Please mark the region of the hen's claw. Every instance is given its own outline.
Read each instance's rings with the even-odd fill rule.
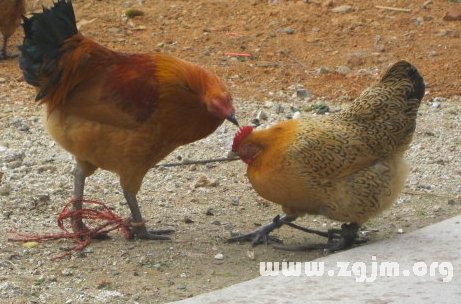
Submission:
[[[283,243],[280,239],[269,235],[272,231],[279,228],[283,225],[288,223],[296,219],[296,217],[287,215],[281,218],[279,214],[273,219],[272,223],[268,224],[253,232],[239,236],[233,237],[227,240],[228,243],[234,242],[249,241],[251,242],[253,246],[264,243],[264,244],[273,243]]]
[[[227,241],[229,243],[236,242],[240,242],[247,241],[251,242],[252,246],[255,246],[259,244],[263,244],[282,243],[282,241],[276,237],[268,235],[273,231],[269,229],[263,229],[268,227],[266,226],[262,227],[262,228],[250,233],[237,236],[229,238]]]

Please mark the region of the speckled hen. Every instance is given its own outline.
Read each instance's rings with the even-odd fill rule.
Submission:
[[[334,220],[345,222],[341,230],[331,230],[327,233],[303,228],[304,230],[328,237],[330,241],[324,246],[312,246],[308,248],[325,247],[332,251],[347,248],[356,242],[358,227],[387,208],[395,201],[403,187],[408,171],[408,167],[403,158],[404,153],[410,145],[416,124],[417,112],[425,91],[424,81],[414,66],[407,62],[401,61],[395,64],[387,71],[379,82],[365,90],[352,104],[342,111],[326,116],[305,118],[281,122],[267,129],[254,131],[252,127],[243,127],[236,136],[232,148],[248,166],[247,173],[249,180],[257,192],[266,199],[281,205],[286,215],[281,218],[277,216],[272,223],[252,233],[232,238],[231,241],[249,240],[255,244],[269,239],[269,233],[285,224],[302,229],[293,223],[296,218],[305,214],[323,215]]]

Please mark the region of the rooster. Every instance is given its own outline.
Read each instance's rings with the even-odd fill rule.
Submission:
[[[269,233],[285,224],[296,228],[328,237],[329,241],[325,244],[317,244],[307,248],[324,248],[331,251],[345,249],[358,242],[357,233],[360,226],[370,218],[379,214],[394,202],[402,189],[409,170],[403,158],[404,153],[410,145],[415,128],[418,108],[425,92],[425,85],[423,79],[414,66],[407,62],[401,61],[395,64],[385,73],[380,82],[367,89],[348,107],[343,111],[326,116],[285,121],[264,130],[253,131],[252,127],[243,127],[235,136],[232,149],[248,166],[247,175],[256,192],[266,199],[281,205],[286,216],[277,216],[271,223],[252,233],[231,238],[230,241],[251,241],[253,245],[272,240]],[[292,223],[295,219],[305,214],[322,215],[334,220],[345,222],[339,230],[331,230],[327,233],[304,228]]]
[[[2,47],[0,51],[0,59],[6,59],[9,57],[16,57],[7,55],[7,43],[10,36],[15,32],[16,28],[20,25],[20,21],[21,17],[25,12],[25,0],[0,0],[0,31],[3,36],[3,43]]]
[[[226,119],[238,126],[231,96],[222,80],[207,70],[189,62],[164,54],[125,54],[108,49],[85,37],[77,30],[72,1],[59,0],[53,7],[24,20],[23,25],[25,36],[21,50],[20,64],[25,80],[37,89],[36,101],[46,105],[46,127],[52,138],[75,157],[76,163],[74,174],[74,211],[82,209],[85,179],[98,168],[114,172],[119,176],[123,193],[131,212],[131,228],[134,236],[145,239],[169,239],[158,231],[147,231],[136,197],[145,175],[150,168],[178,147],[201,139],[211,134]],[[78,216],[72,219],[73,231],[80,232],[88,229]]]

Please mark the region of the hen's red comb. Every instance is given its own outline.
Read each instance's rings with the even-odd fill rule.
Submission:
[[[242,140],[252,133],[253,129],[253,127],[251,126],[243,126],[245,127],[241,127],[234,137],[232,147],[232,151],[235,152],[236,152]]]

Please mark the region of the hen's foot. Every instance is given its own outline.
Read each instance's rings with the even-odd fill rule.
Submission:
[[[333,252],[347,249],[357,244],[361,244],[368,241],[367,239],[359,239],[358,234],[359,225],[352,223],[350,224],[343,224],[340,229],[330,229],[327,233],[323,232],[319,234],[315,232],[309,231],[307,232],[315,233],[319,235],[328,237],[328,242],[321,244],[313,244],[294,246],[284,246],[276,245],[273,247],[280,249],[292,251],[297,251],[316,250],[321,249],[326,250],[329,252]]]
[[[233,242],[238,242],[249,241],[254,246],[264,243],[264,244],[273,243],[281,243],[282,241],[275,237],[269,235],[272,231],[279,228],[285,224],[289,223],[295,219],[295,217],[287,215],[281,218],[280,215],[277,215],[270,224],[266,225],[255,231],[250,233],[237,236],[231,238],[226,241],[230,243]]]

